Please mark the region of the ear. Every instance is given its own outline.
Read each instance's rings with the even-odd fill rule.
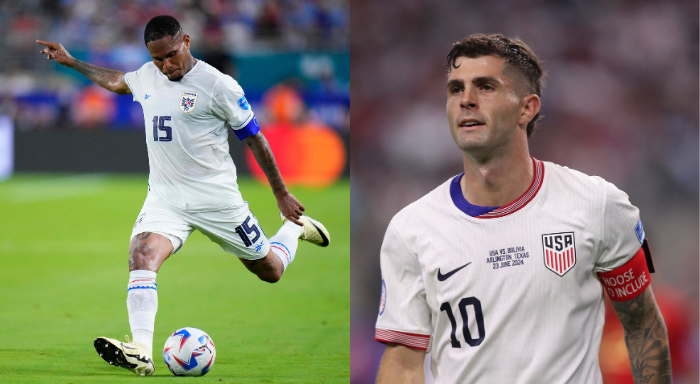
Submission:
[[[522,103],[521,112],[518,122],[519,125],[525,126],[536,116],[540,109],[540,97],[534,94],[532,94],[523,98]]]
[[[190,36],[188,34],[184,34],[183,39],[183,41],[186,47],[189,49],[190,45]]]

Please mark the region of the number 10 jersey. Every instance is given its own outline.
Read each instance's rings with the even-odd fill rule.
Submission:
[[[389,224],[381,251],[382,293],[375,337],[378,341],[399,344],[432,352],[431,369],[437,383],[602,383],[598,355],[604,321],[603,287],[596,272],[607,272],[625,264],[640,248],[643,238],[638,209],[630,204],[626,194],[599,177],[591,177],[565,167],[532,159],[536,171],[529,190],[513,203],[476,217],[468,216],[460,207],[464,200],[457,176],[399,212]]]

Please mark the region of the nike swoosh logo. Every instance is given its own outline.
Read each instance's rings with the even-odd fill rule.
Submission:
[[[322,243],[320,245],[321,247],[325,247],[329,245],[329,241],[322,231],[321,231],[319,227],[314,224],[312,220],[311,223],[316,229],[320,235],[322,239]]]
[[[438,281],[444,281],[462,269],[471,264],[471,262],[470,262],[466,264],[449,272],[445,274],[441,274],[440,269],[438,271],[437,277]]]

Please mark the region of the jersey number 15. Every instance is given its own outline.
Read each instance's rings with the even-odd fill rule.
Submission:
[[[153,131],[154,141],[172,141],[172,128],[165,125],[165,121],[171,121],[171,116],[153,116]],[[160,131],[165,132],[165,136],[160,136]]]

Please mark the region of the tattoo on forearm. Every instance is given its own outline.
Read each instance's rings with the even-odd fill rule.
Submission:
[[[263,135],[258,135],[247,138],[247,143],[253,153],[258,164],[265,174],[274,193],[284,191],[286,187],[280,173],[273,154],[267,141]]]
[[[672,383],[670,352],[666,327],[656,304],[652,291],[649,289],[632,300],[621,302],[612,302],[624,329],[625,337],[633,377],[635,384],[646,383]]]
[[[119,72],[121,71],[98,67],[78,60],[73,64],[73,68],[89,78],[92,81],[98,85],[111,91],[113,86],[120,82],[125,73]]]

